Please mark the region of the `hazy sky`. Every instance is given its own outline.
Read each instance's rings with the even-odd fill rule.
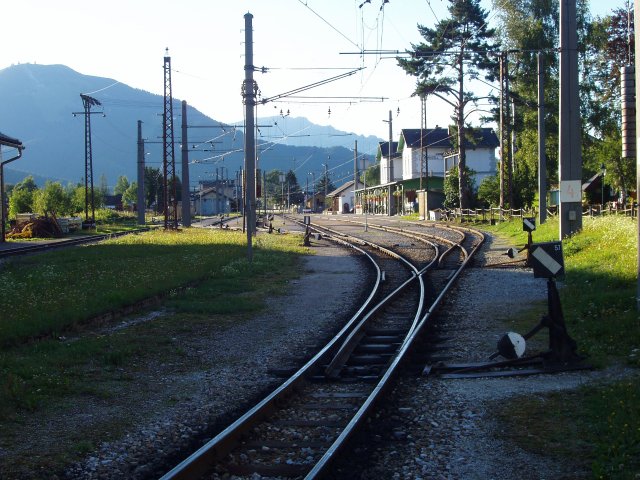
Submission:
[[[278,123],[291,135],[298,127],[293,118],[304,116],[319,124],[330,124],[339,129],[386,138],[388,134],[388,111],[393,110],[394,139],[401,128],[417,128],[420,124],[420,103],[411,96],[415,82],[397,66],[395,60],[382,58],[378,55],[356,55],[363,45],[366,50],[403,50],[420,39],[416,27],[418,23],[432,26],[436,20],[447,17],[445,0],[389,0],[382,9],[382,0],[372,0],[359,8],[361,0],[113,0],[108,2],[87,0],[20,0],[7,3],[3,9],[3,24],[0,30],[0,69],[18,63],[64,64],[84,74],[108,77],[138,88],[159,94],[163,92],[163,59],[166,46],[172,59],[173,98],[182,99],[215,119],[229,123],[242,121],[243,113],[240,90],[244,74],[244,13],[253,13],[255,66],[271,68],[269,73],[255,73],[263,97],[270,97],[361,67],[366,69],[347,78],[299,94],[306,96],[344,96],[350,99],[284,99],[259,107],[259,116],[290,112],[290,117]],[[451,110],[435,99],[428,103],[428,127],[448,125]],[[625,4],[625,0],[592,0],[593,13],[601,15]],[[384,101],[362,101],[355,97],[385,97]],[[492,22],[491,0],[482,0]]]

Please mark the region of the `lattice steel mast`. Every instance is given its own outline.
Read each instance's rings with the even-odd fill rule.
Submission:
[[[168,54],[168,47],[164,59],[164,101],[163,124],[163,179],[164,193],[163,197],[164,217],[164,229],[177,229],[178,225],[177,210],[176,180],[174,146],[173,112],[172,99],[171,74],[171,59]]]
[[[95,227],[95,200],[93,174],[92,153],[91,130],[91,115],[97,113],[103,114],[103,112],[91,112],[91,106],[100,106],[101,104],[98,100],[88,95],[80,94],[83,104],[84,112],[73,112],[74,116],[78,114],[83,114],[85,121],[85,222]],[[91,217],[89,217],[89,205],[91,205]]]

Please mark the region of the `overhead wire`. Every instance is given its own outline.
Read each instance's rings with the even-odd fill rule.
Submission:
[[[349,38],[328,21],[324,18],[318,13],[310,7],[309,7],[307,3],[302,1],[303,0],[298,0],[300,4],[304,5],[307,9],[308,9],[315,15],[319,18],[332,29],[345,39],[350,43],[358,48],[358,45]]]

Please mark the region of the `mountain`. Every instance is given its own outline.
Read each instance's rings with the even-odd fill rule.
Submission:
[[[102,103],[91,108],[92,157],[94,169],[94,183],[98,184],[102,175],[106,176],[108,185],[114,185],[118,176],[125,175],[131,180],[135,179],[137,155],[137,121],[141,119],[147,164],[162,169],[162,125],[163,97],[120,83],[113,79],[84,75],[62,65],[19,64],[0,70],[0,130],[22,141],[26,147],[23,158],[10,165],[13,170],[41,177],[79,183],[84,178],[85,150],[85,115],[80,93],[88,94]],[[311,124],[307,119],[274,118],[258,119],[258,124],[273,123],[273,128],[261,128],[257,143],[259,147],[259,168],[266,170],[288,170],[294,168],[302,185],[309,170],[319,174],[328,162],[334,182],[339,184],[352,170],[353,140],[359,138],[372,144],[376,139],[362,137]],[[234,178],[243,163],[243,129],[222,124],[188,105],[187,116],[189,144],[190,178],[193,185],[217,175]],[[181,102],[174,98],[173,106],[176,170],[180,173],[181,153]],[[282,134],[284,123],[293,121],[304,122],[304,137]],[[262,138],[281,134],[281,139]]]

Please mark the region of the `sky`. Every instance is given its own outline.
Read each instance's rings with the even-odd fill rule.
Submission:
[[[258,116],[284,115],[278,125],[287,134],[292,135],[302,128],[296,117],[305,117],[318,124],[329,125],[344,131],[389,138],[388,112],[392,110],[394,139],[402,128],[420,128],[420,101],[412,96],[416,79],[405,74],[391,55],[357,54],[362,50],[403,50],[420,41],[417,24],[433,26],[436,21],[447,17],[446,0],[374,0],[282,0],[112,0],[108,2],[87,0],[21,0],[7,3],[3,9],[3,21],[0,30],[0,69],[19,63],[63,64],[83,74],[106,77],[162,96],[164,86],[163,59],[167,47],[171,59],[173,97],[187,102],[212,118],[227,123],[242,123],[244,109],[240,92],[244,74],[244,15],[249,11],[253,16],[254,66],[268,68],[266,73],[258,72],[254,75],[264,99],[362,68],[351,76],[298,93],[306,98],[285,98],[258,106]],[[429,128],[448,125],[452,111],[441,100],[429,99],[427,106]],[[615,8],[626,6],[625,0],[591,0],[592,14],[605,15]],[[489,0],[481,0],[491,23],[496,16]],[[105,80],[105,88],[114,82]]]

